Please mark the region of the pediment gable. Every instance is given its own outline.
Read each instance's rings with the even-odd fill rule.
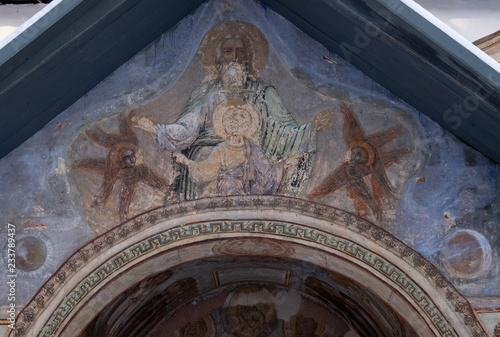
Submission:
[[[7,119],[2,149],[8,154],[0,162],[0,180],[5,191],[0,208],[7,222],[16,228],[20,245],[34,253],[17,259],[23,286],[17,295],[30,329],[80,329],[56,308],[63,297],[78,293],[77,284],[95,279],[77,278],[78,268],[111,270],[122,262],[85,263],[102,255],[111,258],[120,246],[151,243],[154,258],[159,260],[172,242],[186,238],[171,294],[179,285],[188,294],[196,287],[196,295],[225,285],[212,275],[230,278],[225,291],[235,296],[234,284],[248,281],[296,286],[295,290],[336,291],[349,277],[345,269],[335,276],[321,263],[322,280],[305,281],[296,276],[288,258],[304,241],[327,256],[331,242],[322,237],[335,237],[336,260],[359,244],[363,257],[356,252],[346,260],[355,264],[372,258],[377,280],[388,277],[401,288],[401,300],[410,293],[412,306],[419,301],[406,279],[393,274],[376,263],[376,251],[436,293],[446,287],[447,293],[434,299],[444,323],[422,318],[436,335],[463,335],[483,329],[492,332],[496,323],[469,318],[469,303],[462,302],[486,295],[498,307],[498,73],[488,71],[496,68],[466,48],[428,37],[432,30],[423,22],[420,31],[414,25],[420,21],[411,8],[401,2],[396,8],[389,1],[365,1],[349,5],[340,1],[108,1],[53,4],[61,7],[45,28],[35,25],[37,38],[11,41],[20,48],[9,59],[7,50],[1,68],[8,70],[1,83],[7,111],[19,111],[19,117]],[[269,265],[243,281],[236,271],[248,267],[229,250],[239,250],[239,256],[261,238]],[[138,260],[137,264],[154,283],[168,280],[171,272]],[[215,262],[231,261],[230,271],[214,271],[203,259],[203,247],[209,247]],[[379,301],[381,309],[390,298],[385,287],[371,291],[363,288],[356,299],[366,296]],[[410,337],[415,329],[400,319],[404,310],[380,316],[396,321]],[[227,240],[251,227],[242,247]],[[54,285],[71,282],[72,291],[54,295]],[[189,266],[197,266],[198,278],[190,278]],[[306,275],[308,258],[296,275]],[[91,310],[80,312],[89,324]],[[46,313],[39,309],[46,304],[55,311]],[[100,310],[112,302],[99,299]],[[428,305],[421,315],[432,317]],[[275,320],[273,327],[292,322]],[[74,36],[72,28],[87,27]],[[166,244],[166,233],[177,236]],[[138,282],[124,283],[123,291]],[[20,140],[38,131],[21,145]]]

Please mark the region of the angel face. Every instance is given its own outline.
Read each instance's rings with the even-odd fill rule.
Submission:
[[[358,165],[362,164],[366,164],[368,160],[368,155],[366,151],[362,148],[358,147],[355,147],[351,149],[351,163]]]
[[[136,160],[136,156],[134,151],[129,149],[129,150],[124,151],[123,155],[122,156],[122,167],[125,168],[130,168],[134,166],[135,166]]]

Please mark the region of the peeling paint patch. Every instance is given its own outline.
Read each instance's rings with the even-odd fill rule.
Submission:
[[[56,174],[65,175],[67,171],[66,170],[66,166],[64,158],[60,157],[58,157],[58,166],[55,170]]]

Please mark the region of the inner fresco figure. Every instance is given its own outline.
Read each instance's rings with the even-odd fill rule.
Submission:
[[[227,309],[228,319],[225,320],[226,329],[230,334],[230,336],[241,337],[270,337],[280,335],[281,330],[278,325],[276,314],[273,302],[269,294],[263,289],[253,286],[244,286],[236,291],[231,298]]]
[[[202,196],[221,195],[268,194],[273,194],[278,190],[283,176],[283,172],[288,168],[297,164],[300,158],[298,155],[272,164],[257,144],[252,141],[257,133],[260,122],[260,114],[256,107],[250,102],[232,101],[226,101],[217,107],[213,115],[213,124],[215,134],[224,140],[214,150],[208,159],[200,162],[189,160],[185,155],[178,153],[174,154],[177,161],[188,166],[191,174],[196,181],[209,182]]]
[[[141,163],[137,165],[136,159],[138,141],[133,129],[129,126],[134,115],[134,110],[126,117],[119,115],[119,128],[120,132],[116,134],[106,132],[100,129],[86,131],[86,135],[95,142],[102,146],[110,149],[105,159],[101,158],[88,158],[76,161],[73,165],[73,169],[82,169],[87,170],[104,175],[100,188],[93,201],[91,207],[100,207],[105,205],[109,198],[117,181],[121,180],[119,195],[119,204],[118,211],[120,219],[123,222],[129,218],[129,207],[132,201],[137,186],[139,182],[146,184],[164,193],[166,199],[175,200],[177,199],[175,192],[167,181],[157,175],[146,165]]]
[[[202,84],[193,90],[182,113],[176,123],[167,125],[157,124],[148,118],[142,117],[137,120],[137,127],[146,130],[155,136],[158,146],[168,151],[182,151],[189,160],[200,161],[206,159],[223,139],[215,133],[212,121],[215,107],[228,100],[237,100],[254,103],[260,114],[259,134],[256,141],[265,155],[275,161],[280,161],[301,153],[306,153],[293,169],[286,172],[283,178],[284,182],[276,193],[295,196],[304,191],[312,166],[316,142],[316,134],[330,124],[333,118],[333,110],[321,111],[310,124],[298,125],[286,107],[275,88],[258,77],[260,72],[266,65],[269,49],[268,41],[259,28],[251,24],[239,21],[228,21],[209,30],[198,47],[202,57],[202,63],[209,75]],[[191,172],[184,165],[181,169],[177,187],[180,197],[187,200],[201,197],[207,186],[192,179]]]
[[[311,317],[307,317],[303,315],[297,315],[292,317],[290,321],[291,328],[293,337],[320,337],[323,333],[324,325],[319,323],[315,321],[315,319]]]
[[[369,210],[379,222],[383,220],[383,214],[382,201],[385,200],[390,203],[397,199],[395,189],[391,184],[386,174],[385,169],[410,151],[403,148],[388,151],[381,148],[383,146],[400,136],[403,130],[401,125],[369,136],[365,136],[351,106],[343,103],[341,109],[344,119],[343,134],[350,151],[350,161],[345,162],[331,173],[308,195],[309,199],[321,198],[330,194],[342,187],[346,188],[358,215],[365,218],[369,216]],[[371,189],[365,181],[365,177],[370,177],[371,183]]]
[[[204,316],[192,324],[188,323],[185,327],[181,329],[180,337],[212,337],[214,334],[210,317]],[[178,336],[180,335],[175,335]]]

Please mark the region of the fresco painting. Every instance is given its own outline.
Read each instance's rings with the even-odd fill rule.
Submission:
[[[29,236],[22,238],[18,241],[18,253],[16,257],[16,263],[19,269],[28,272],[34,271],[40,268],[44,263],[46,259],[47,255],[47,248],[44,242],[40,239],[36,237]]]
[[[150,330],[170,313],[172,308],[196,296],[198,292],[196,280],[189,278],[178,280],[169,284],[169,280],[172,276],[172,272],[167,271],[140,282],[114,300],[112,304],[110,305],[97,316],[82,333],[80,337],[103,336],[116,337],[126,335],[139,335],[144,331]],[[124,322],[120,320],[120,317],[127,317],[130,313],[135,319]],[[157,318],[154,320],[147,319],[152,309],[155,313]]]
[[[174,155],[178,162],[188,166],[195,181],[210,182],[201,196],[212,196],[256,194],[273,194],[278,192],[284,172],[299,161],[300,154],[272,164],[257,144],[250,140],[259,127],[259,111],[250,103],[245,103],[238,101],[226,101],[217,106],[214,113],[214,133],[222,138],[223,142],[216,147],[207,160],[200,162],[193,161],[181,154]]]
[[[311,199],[317,199],[332,193],[337,189],[345,186],[354,205],[357,214],[365,218],[369,215],[368,208],[377,221],[381,222],[383,218],[382,200],[392,206],[393,201],[398,199],[397,193],[388,178],[385,169],[410,151],[409,149],[402,148],[387,150],[382,147],[397,137],[404,131],[401,125],[366,137],[358,121],[351,106],[344,103],[340,107],[343,114],[344,122],[343,133],[344,139],[350,151],[350,160],[344,163],[327,176],[328,177],[307,196]],[[365,177],[371,178],[371,189],[365,182]]]
[[[183,111],[175,123],[163,124],[141,115],[139,107],[117,116],[119,133],[114,133],[92,125],[83,133],[97,145],[109,149],[106,159],[80,158],[81,136],[73,145],[73,177],[81,176],[85,171],[103,176],[99,191],[91,192],[85,180],[75,181],[83,197],[94,193],[94,201],[82,203],[91,222],[102,226],[103,222],[95,219],[95,211],[88,208],[102,208],[107,204],[114,187],[121,180],[116,204],[107,208],[108,213],[117,208],[121,222],[161,204],[153,201],[131,213],[129,209],[138,183],[143,183],[164,194],[163,204],[216,196],[237,195],[282,195],[301,198],[319,199],[344,186],[358,215],[379,222],[383,222],[383,208],[395,209],[398,192],[389,180],[386,168],[409,153],[412,149],[391,147],[390,143],[405,133],[404,126],[400,125],[368,135],[363,131],[350,102],[332,102],[331,108],[316,112],[312,122],[299,125],[273,85],[261,79],[258,74],[266,67],[269,50],[268,41],[259,28],[252,24],[240,21],[227,21],[213,27],[207,32],[200,44],[201,63],[208,75],[190,94]],[[341,123],[343,119],[343,139],[351,154],[351,158],[343,163],[318,186],[307,186],[314,171],[318,150],[318,137],[334,123]],[[171,158],[171,169],[176,172],[172,182],[154,172],[162,172],[161,167],[151,167],[135,161],[140,151],[143,156],[149,156],[147,149],[142,151],[137,132],[149,133],[165,157]]]
[[[118,213],[120,221],[122,222],[130,218],[129,209],[132,200],[138,183],[141,182],[150,186],[164,193],[166,199],[177,200],[176,194],[166,181],[154,173],[149,167],[142,163],[137,163],[137,157],[139,156],[138,141],[135,131],[130,125],[135,111],[130,111],[126,117],[122,115],[118,116],[120,134],[108,133],[99,128],[95,129],[89,129],[85,131],[86,136],[98,145],[110,149],[105,159],[89,158],[81,159],[74,162],[72,166],[73,170],[80,171],[85,170],[103,176],[100,188],[90,206],[94,208],[105,206],[118,180],[121,180],[119,191]],[[81,174],[79,171],[74,174]]]
[[[194,89],[190,95],[183,112],[176,123],[167,125],[157,124],[146,118],[140,118],[137,126],[157,136],[157,145],[168,151],[184,151],[189,160],[202,160],[208,151],[225,140],[221,131],[226,132],[221,125],[216,125],[224,121],[214,113],[220,105],[230,101],[250,102],[254,107],[245,110],[259,113],[247,124],[252,134],[246,134],[254,143],[260,147],[259,151],[272,163],[286,160],[303,153],[300,167],[296,163],[294,171],[289,163],[290,169],[285,172],[284,183],[271,189],[265,188],[259,192],[268,193],[277,192],[283,194],[296,195],[305,188],[307,177],[311,170],[316,133],[326,126],[334,113],[329,109],[318,114],[312,122],[299,126],[273,86],[259,78],[259,73],[266,65],[269,47],[267,40],[258,27],[246,22],[236,21],[229,21],[216,26],[209,30],[200,44],[199,50],[202,55],[202,63],[209,75],[202,84]],[[190,169],[183,167],[179,178],[178,191],[182,199],[194,199],[204,195],[203,182],[193,176]]]
[[[185,327],[181,329],[180,334],[177,334],[178,337],[215,337],[214,325],[211,317],[207,316],[203,316],[202,318],[192,324],[188,323]]]
[[[175,323],[165,321],[159,324],[156,330],[151,332],[149,336],[165,336],[184,337],[188,336],[205,337],[331,337],[358,336],[348,326],[345,320],[337,313],[329,312],[317,304],[311,302],[311,298],[297,296],[295,299],[294,308],[301,308],[295,315],[288,317],[282,317],[281,308],[275,303],[280,301],[274,294],[280,292],[275,286],[266,286],[255,284],[248,284],[233,288],[227,288],[219,294],[210,296],[206,301],[207,306],[204,310],[204,314],[198,318],[198,308],[189,304],[178,312],[176,318],[187,312],[197,312],[193,317],[184,317],[181,322],[187,320],[187,323]],[[224,303],[221,307],[217,306]]]
[[[225,328],[231,334],[240,337],[269,336],[276,329],[278,324],[271,296],[262,288],[249,286],[239,289],[230,295],[229,302],[223,313],[223,323]]]
[[[500,296],[499,262],[500,178],[498,166],[463,143],[340,58],[267,9],[243,2],[233,6],[224,1],[213,0],[214,7],[204,7],[136,56],[0,163],[0,177],[3,188],[1,211],[7,221],[18,225],[20,281],[19,306],[23,306],[78,248],[121,224],[134,224],[134,218],[160,207],[228,196],[280,196],[292,203],[300,199],[347,212],[393,234],[428,259],[466,296],[477,297]],[[371,329],[390,333],[390,326],[379,325],[379,321],[392,321],[405,336],[415,336],[413,328],[369,291],[339,275],[329,274],[329,280],[307,277],[300,302],[319,312],[316,302],[327,302],[337,308],[338,325],[302,310],[283,319],[277,302],[278,284],[216,285],[221,288],[208,299],[215,304],[191,320],[182,320],[174,328],[175,336],[269,336],[342,337],[350,325],[365,335],[374,335]],[[101,325],[111,316],[136,310],[133,324],[145,330],[168,324],[154,321],[145,328],[142,321],[150,307],[157,307],[160,316],[177,315],[173,310],[191,308],[189,302],[201,294],[199,277],[174,279],[171,273],[164,273],[138,283],[117,299],[87,327],[88,336],[98,335],[102,329],[118,336],[120,327]],[[236,238],[219,244],[211,253],[246,261],[270,261],[292,255],[293,248],[267,238]],[[495,315],[487,327],[498,335],[500,324]],[[292,270],[277,268],[285,280],[291,279]],[[375,306],[381,317],[371,317],[371,305]],[[342,316],[346,311],[360,314],[355,317]],[[57,274],[64,284],[65,270]],[[228,272],[229,280],[240,280]],[[147,292],[154,297],[141,298]]]
[[[331,272],[327,275],[332,282],[327,282],[310,276],[306,281],[307,292],[313,296],[326,300],[333,304],[338,310],[346,315],[345,319],[349,322],[350,326],[354,326],[360,335],[367,336],[395,336],[399,334],[410,337],[417,336],[413,329],[404,318],[388,307],[368,289],[356,284],[344,276]],[[346,314],[351,312],[348,307],[359,308],[354,315]],[[374,313],[370,308],[374,307],[378,308]]]
[[[305,316],[301,314],[292,317],[289,324],[292,336],[303,337],[318,337],[322,336],[325,329],[324,323],[317,322],[314,318]],[[338,332],[337,337],[341,336]]]
[[[80,337],[98,336],[105,332],[107,337],[124,337],[128,336],[145,337],[153,336],[162,337],[313,337],[355,337],[359,336],[349,326],[343,312],[324,304],[313,295],[291,289],[286,286],[250,281],[214,287],[203,279],[206,271],[203,266],[211,263],[223,268],[230,268],[239,265],[227,257],[201,261],[196,261],[150,277],[141,281],[113,300],[100,312],[92,320]],[[336,280],[331,278],[325,270],[316,269],[317,276],[325,286],[332,287]],[[294,261],[283,259],[265,263],[283,268],[290,267]],[[190,278],[179,278],[180,273],[185,268],[196,270]],[[159,312],[155,322],[149,322],[145,318],[149,314]],[[298,272],[294,277],[300,280],[303,276]],[[134,318],[128,319],[127,313],[132,313]],[[345,296],[350,298],[354,295],[346,292]],[[163,300],[168,306],[159,305]],[[389,322],[394,318],[387,316]]]
[[[354,93],[339,92],[335,85],[342,86],[334,73],[321,79],[332,83],[317,85],[312,82],[309,75],[297,67],[290,69],[283,68],[291,55],[279,53],[258,25],[240,20],[221,21],[208,27],[183,71],[168,90],[161,92],[141,105],[127,104],[124,110],[84,127],[69,148],[68,157],[74,186],[79,192],[83,212],[92,229],[99,234],[137,215],[167,204],[214,197],[241,195],[274,195],[305,199],[347,210],[381,226],[398,232],[401,228],[398,224],[408,213],[411,190],[417,193],[425,182],[426,155],[423,149],[422,123],[405,104],[391,104],[375,96],[360,96]],[[317,63],[334,71],[340,71],[343,63],[326,55],[319,55]],[[124,164],[125,152],[137,158],[135,163]],[[100,158],[94,157],[98,147],[102,149]],[[318,72],[315,64],[310,64],[311,72]]]

